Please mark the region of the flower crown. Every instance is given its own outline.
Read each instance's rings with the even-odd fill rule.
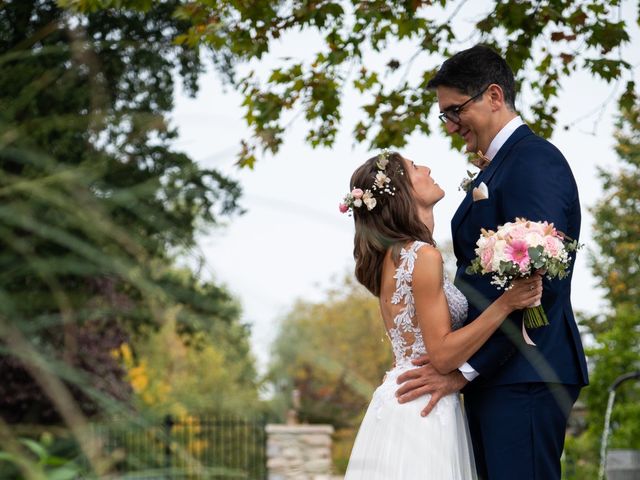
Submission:
[[[391,183],[391,179],[386,173],[386,168],[389,162],[390,151],[386,150],[379,154],[376,162],[377,172],[374,178],[374,183],[370,189],[363,190],[354,186],[351,192],[347,194],[339,205],[339,209],[341,213],[351,213],[354,208],[360,208],[364,204],[369,212],[377,206],[377,201],[373,192],[377,192],[394,196],[396,189]],[[402,169],[399,174],[403,174]]]

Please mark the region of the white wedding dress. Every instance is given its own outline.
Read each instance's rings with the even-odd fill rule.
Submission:
[[[394,394],[399,386],[396,381],[399,374],[416,367],[411,364],[411,360],[426,353],[422,335],[415,318],[415,307],[412,288],[412,275],[417,252],[426,243],[416,241],[407,249],[401,250],[401,259],[395,275],[396,289],[391,302],[402,307],[394,319],[394,324],[387,332],[392,344],[395,360],[395,367],[387,373],[383,383],[376,389],[361,425],[354,444],[344,480],[465,480],[476,479],[473,455],[466,421],[457,393],[442,398],[427,417],[419,415],[428,402],[429,394],[405,404],[399,404]],[[467,315],[468,306],[466,298],[445,276],[443,287],[449,307],[453,329],[460,328]]]

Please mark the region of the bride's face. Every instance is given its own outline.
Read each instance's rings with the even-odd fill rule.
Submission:
[[[434,205],[446,195],[443,190],[433,179],[430,175],[431,171],[428,167],[421,165],[417,165],[410,159],[403,158],[404,166],[413,187],[414,192],[414,196],[419,205],[423,207],[430,207]]]

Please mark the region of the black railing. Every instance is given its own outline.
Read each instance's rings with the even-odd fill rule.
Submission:
[[[231,479],[263,480],[267,478],[265,420],[234,417],[178,417],[166,416],[163,421],[155,423],[113,421],[99,427],[98,432],[103,439],[105,449],[109,456],[114,459],[119,474],[118,478],[129,479],[208,479],[216,480]]]

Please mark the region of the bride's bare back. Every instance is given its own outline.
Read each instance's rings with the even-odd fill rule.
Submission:
[[[426,353],[425,345],[416,312],[412,279],[415,262],[420,248],[435,248],[423,242],[416,241],[401,250],[400,261],[396,269],[390,254],[385,257],[381,282],[380,299],[381,312],[387,333],[391,341],[396,364],[408,362]],[[467,314],[468,303],[466,299],[458,289],[450,283],[448,279],[444,277],[442,286],[449,314],[449,319],[452,330],[461,327]]]

